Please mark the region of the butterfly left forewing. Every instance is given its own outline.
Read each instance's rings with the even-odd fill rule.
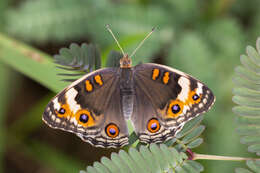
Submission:
[[[134,70],[134,79],[137,92],[141,93],[146,96],[142,98],[144,103],[149,105],[149,110],[139,111],[145,108],[139,105],[136,106],[135,111],[132,117],[133,121],[137,119],[143,119],[142,125],[136,125],[136,130],[140,137],[140,140],[147,143],[156,142],[162,142],[166,139],[172,138],[181,130],[185,123],[202,113],[210,109],[210,108],[214,102],[215,98],[211,90],[205,85],[196,79],[178,70],[166,66],[150,63],[146,64],[141,64],[136,66]],[[149,130],[147,125],[153,118],[157,119],[162,129],[155,131]],[[146,114],[142,114],[141,112],[146,112]],[[142,118],[136,118],[140,115]],[[141,94],[137,94],[138,98]],[[145,116],[150,118],[143,118]]]
[[[83,140],[99,147],[119,147],[128,144],[128,132],[122,114],[120,114],[121,109],[120,100],[118,97],[114,97],[113,95],[118,94],[119,81],[117,73],[117,69],[112,68],[108,68],[95,71],[86,75],[74,82],[51,100],[44,111],[43,117],[43,121],[51,127],[74,133]],[[112,127],[116,135],[109,135],[109,129]]]

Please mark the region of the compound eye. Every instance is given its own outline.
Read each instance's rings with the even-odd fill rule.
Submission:
[[[119,128],[117,127],[118,126],[112,123],[111,123],[107,125],[105,129],[106,134],[110,137],[113,138],[117,137],[119,134]]]
[[[158,120],[155,118],[153,118],[149,120],[147,125],[147,129],[152,133],[154,133],[158,132],[160,128],[160,124]]]

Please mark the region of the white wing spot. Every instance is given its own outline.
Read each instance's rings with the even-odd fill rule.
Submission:
[[[178,81],[178,83],[181,87],[182,89],[180,93],[179,93],[177,98],[183,102],[184,102],[188,99],[189,89],[190,91],[189,85],[190,87],[190,83],[189,79],[188,79],[185,77],[180,77]]]
[[[70,88],[65,94],[65,95],[67,102],[68,106],[69,104],[70,110],[75,114],[80,108],[81,110],[81,106],[78,104],[77,103],[75,100],[76,97],[78,93],[77,90],[73,89],[75,88]]]
[[[61,106],[59,102],[58,101],[58,97],[56,97],[53,101],[53,105],[55,110],[59,110]]]

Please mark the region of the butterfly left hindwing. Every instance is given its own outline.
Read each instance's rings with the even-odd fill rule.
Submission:
[[[161,65],[149,63],[135,66],[134,69],[134,85],[136,93],[134,109],[132,119],[136,131],[141,141],[146,143],[161,142],[172,138],[181,130],[185,123],[198,115],[207,111],[213,105],[215,98],[211,90],[205,85],[198,80],[178,70]]]
[[[101,69],[86,75],[73,83],[52,99],[47,106],[43,115],[43,121],[51,127],[74,133],[83,140],[92,144],[93,145],[101,147],[119,147],[128,144],[128,133],[126,123],[122,114],[120,98],[119,78],[117,74],[119,70],[112,68],[107,68],[105,69]]]

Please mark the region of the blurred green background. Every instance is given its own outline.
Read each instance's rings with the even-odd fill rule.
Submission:
[[[102,53],[102,59],[104,65],[108,52],[112,49],[117,49],[115,42],[105,28],[106,23],[110,25],[126,52],[131,53],[144,36],[154,27],[158,28],[137,53],[133,60],[135,64],[142,62],[154,62],[164,64],[173,67],[190,74],[207,84],[215,93],[217,100],[211,111],[206,114],[203,123],[207,126],[203,136],[205,142],[195,151],[199,153],[232,156],[250,156],[245,146],[240,144],[236,129],[235,116],[231,110],[234,105],[232,101],[232,77],[235,68],[239,63],[239,56],[245,53],[245,46],[250,45],[255,46],[255,40],[260,34],[260,0],[254,0],[161,0],[28,0],[0,0],[0,126],[0,172],[38,172],[43,173],[78,172],[104,155],[109,156],[112,151],[117,151],[91,147],[74,135],[61,131],[50,129],[41,120],[42,113],[47,103],[56,93],[55,87],[47,87],[35,81],[33,74],[37,73],[37,68],[25,63],[16,61],[14,52],[18,49],[14,46],[7,51],[1,51],[9,38],[21,41],[50,55],[58,54],[60,48],[69,46],[71,42],[80,43],[94,43],[98,45]],[[206,172],[212,173],[223,172],[234,172],[235,167],[245,167],[244,163],[236,162],[212,161],[201,161]],[[18,71],[26,70],[33,75],[24,75]],[[61,83],[63,87],[69,83]],[[15,60],[10,63],[11,59]]]

